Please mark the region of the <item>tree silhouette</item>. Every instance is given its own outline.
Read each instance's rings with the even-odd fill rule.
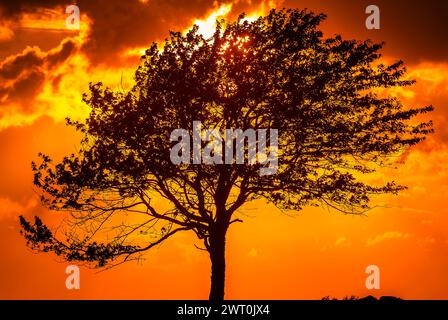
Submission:
[[[37,216],[32,224],[21,216],[22,233],[33,250],[55,253],[68,261],[79,261],[95,267],[106,267],[134,259],[178,232],[191,230],[200,239],[211,259],[211,281],[210,300],[223,300],[224,294],[226,233],[231,223],[240,222],[237,210],[248,201],[263,198],[284,210],[301,210],[304,206],[317,205],[328,206],[347,214],[361,214],[371,207],[370,200],[373,195],[397,192],[405,188],[392,182],[377,186],[368,184],[363,178],[380,167],[391,163],[391,159],[422,140],[432,131],[432,123],[413,121],[416,115],[431,111],[432,107],[406,109],[398,99],[384,94],[384,88],[409,86],[414,82],[404,79],[405,70],[402,60],[387,66],[379,61],[382,45],[364,41],[344,40],[339,35],[325,39],[318,27],[325,15],[303,10],[272,10],[269,14],[253,22],[246,21],[243,14],[234,22],[218,21],[213,37],[205,39],[194,26],[186,35],[173,31],[160,50],[155,43],[147,50],[135,75],[135,85],[128,91],[113,91],[99,83],[90,84],[90,92],[82,97],[91,108],[90,116],[83,123],[67,119],[68,123],[84,134],[79,153],[68,156],[55,165],[48,155],[40,154],[41,163],[33,163],[34,183],[41,191],[43,203],[51,209],[67,211],[71,214],[64,220],[65,232],[56,236]],[[207,128],[215,128],[221,132],[229,128],[278,130],[278,165],[275,174],[261,175],[259,171],[265,164],[219,164],[213,165],[186,163],[174,164],[169,157],[174,144],[169,138],[174,129],[185,128],[192,134],[194,121],[200,121]],[[153,200],[163,198],[169,205],[155,205]]]

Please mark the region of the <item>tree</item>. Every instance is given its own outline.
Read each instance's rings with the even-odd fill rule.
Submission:
[[[173,31],[160,51],[155,43],[147,50],[135,75],[135,84],[130,90],[115,92],[99,83],[90,84],[90,92],[82,97],[91,108],[90,117],[84,122],[66,120],[84,135],[79,154],[71,154],[55,165],[49,156],[41,154],[41,163],[33,163],[34,183],[42,192],[42,202],[51,209],[69,211],[71,215],[65,220],[66,232],[57,236],[36,216],[33,224],[20,216],[22,232],[31,248],[39,251],[52,252],[68,261],[79,261],[97,267],[105,267],[131,260],[175,234],[184,231],[193,232],[202,241],[211,261],[211,281],[210,300],[223,300],[224,294],[226,233],[231,223],[240,222],[237,210],[248,201],[264,198],[282,210],[298,211],[309,205],[324,205],[349,214],[362,214],[371,207],[371,196],[380,194],[396,193],[406,187],[391,182],[377,186],[366,183],[364,177],[381,167],[392,163],[391,159],[424,139],[432,130],[432,122],[416,122],[415,116],[431,111],[432,107],[406,109],[398,99],[384,94],[384,88],[410,86],[414,81],[404,79],[405,71],[402,60],[387,66],[379,61],[382,45],[364,41],[345,40],[340,36],[325,38],[318,28],[325,15],[303,10],[272,10],[269,14],[249,23],[242,15],[234,22],[219,21],[213,36],[206,40],[194,26],[186,35]],[[275,174],[259,175],[263,164],[219,164],[213,165],[185,163],[174,164],[169,157],[174,143],[169,139],[174,129],[183,128],[192,134],[194,121],[200,121],[205,127],[217,129],[221,132],[229,128],[278,130],[278,165]],[[162,211],[152,200],[156,197],[165,199],[171,206]],[[100,236],[101,232],[106,232],[108,240]]]

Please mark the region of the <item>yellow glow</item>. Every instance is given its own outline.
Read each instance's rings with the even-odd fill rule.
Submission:
[[[0,42],[2,41],[6,41],[10,40],[14,37],[14,33],[12,29],[7,25],[0,25]]]
[[[66,23],[66,19],[69,15],[65,13],[65,10],[61,8],[60,10],[41,9],[35,12],[31,13],[25,13],[20,16],[19,24],[21,28],[30,29],[42,29],[54,31],[74,31],[79,32],[83,37],[89,32],[92,21],[87,15],[81,14],[80,21],[80,29],[71,29],[67,28]]]
[[[21,15],[20,24],[21,28],[42,29],[59,30],[61,31],[66,30],[66,19],[65,14],[61,9],[60,11],[47,9],[42,9],[37,12],[29,13],[25,13]]]
[[[124,51],[122,55],[126,57],[127,56],[140,56],[138,57],[145,55],[146,48],[140,47],[136,47],[138,48],[135,48]]]
[[[261,16],[263,16],[264,13],[262,11],[258,11],[250,15],[245,17],[245,18],[241,20],[243,21],[242,22],[248,21],[247,22],[251,23],[255,21]]]
[[[435,65],[423,63],[417,68],[416,68],[410,72],[410,78],[417,78],[424,81],[432,84],[436,84],[448,81],[448,64],[441,64]]]
[[[243,53],[247,53],[247,50],[244,45],[250,41],[250,37],[246,35],[247,36],[238,36],[234,41],[232,37],[229,40],[222,44],[219,54],[223,54],[232,46],[239,50],[245,52]]]
[[[216,20],[224,17],[231,11],[232,5],[230,2],[229,4],[225,4],[220,7],[205,19],[201,20],[197,19],[193,23],[199,27],[199,33],[203,35],[206,38],[212,37],[215,31],[216,24]]]

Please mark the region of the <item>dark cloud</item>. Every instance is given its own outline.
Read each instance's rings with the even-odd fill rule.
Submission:
[[[93,19],[91,34],[84,48],[95,63],[107,62],[112,63],[116,62],[117,55],[129,48],[149,46],[151,42],[162,40],[167,37],[169,31],[181,31],[192,24],[194,18],[205,17],[216,8],[213,1],[207,0],[178,1],[170,0],[154,0],[144,3],[137,1],[113,1],[101,0],[95,1],[79,1],[80,11],[85,13]]]
[[[64,39],[75,36],[79,33],[68,30],[56,32],[52,30],[25,28],[17,28],[13,22],[12,27],[14,31],[14,35],[11,39],[1,42],[0,43],[0,62],[10,56],[15,55],[19,52],[22,52],[26,47],[33,46],[39,47],[43,51],[48,51],[58,46]]]
[[[47,52],[43,52],[37,47],[28,47],[22,52],[14,56],[10,56],[0,64],[0,101],[6,104],[9,102],[15,102],[21,107],[21,111],[27,113],[32,111],[30,106],[32,106],[31,100],[40,92],[46,80],[53,70],[67,59],[76,49],[77,44],[74,39],[68,38],[63,41],[58,47]]]
[[[63,41],[62,42],[58,49],[57,47],[55,50],[50,50],[47,55],[46,57],[46,61],[49,65],[51,67],[55,65],[57,65],[67,60],[72,53],[75,52],[76,46],[76,42],[71,39],[67,39]]]
[[[0,4],[0,8],[4,16],[15,17],[23,12],[30,12],[34,11],[38,8],[51,8],[62,5],[67,5],[74,4],[70,1],[58,0],[2,0]]]
[[[154,41],[162,41],[167,38],[169,31],[181,31],[190,26],[194,19],[205,17],[221,5],[229,2],[222,0],[217,1],[203,0],[180,1],[176,0],[153,0],[145,2],[134,0],[130,1],[90,0],[80,0],[76,2],[80,9],[81,15],[86,14],[92,21],[91,32],[83,48],[94,64],[104,63],[109,65],[123,62],[120,58],[122,52],[130,48],[149,46]],[[69,4],[74,4],[69,1],[42,1],[19,0],[15,1],[4,1],[0,5],[10,18],[25,12],[37,11],[46,8],[63,7]],[[258,7],[261,2],[268,4],[268,0],[240,0],[235,2],[232,12],[234,16],[243,11],[247,11],[251,8]]]
[[[47,52],[43,52],[37,47],[28,47],[21,53],[9,57],[0,63],[0,77],[7,79],[13,79],[19,76],[24,71],[44,66],[46,64],[50,68],[66,60],[75,49],[76,45],[74,39],[69,38],[62,41],[58,47]]]
[[[9,57],[0,64],[0,77],[7,79],[13,79],[19,76],[22,71],[41,66],[44,60],[43,54],[38,47],[27,47],[23,52],[18,54],[14,56]]]
[[[0,87],[0,97],[7,96],[7,101],[11,101],[18,102],[21,107],[21,111],[24,113],[28,113],[32,112],[32,104],[29,99],[37,95],[41,91],[43,86],[45,82],[45,72],[39,69],[36,69],[24,74],[11,84],[6,87]]]
[[[329,34],[339,33],[345,36],[358,39],[371,39],[377,42],[386,41],[385,52],[386,54],[403,59],[409,63],[417,63],[423,61],[448,61],[448,33],[447,29],[448,13],[448,1],[442,0],[423,1],[419,0],[377,0],[373,1],[359,0],[341,0],[337,1],[325,0],[289,0],[285,2],[285,6],[290,7],[308,8],[314,11],[325,12],[328,16],[327,21],[324,25]],[[381,30],[367,30],[365,26],[365,20],[368,15],[365,12],[366,6],[376,4],[380,9]]]
[[[376,41],[386,41],[385,53],[407,60],[412,63],[427,60],[437,61],[446,60],[448,55],[448,34],[446,24],[448,20],[448,1],[444,0],[423,1],[419,0],[377,0],[373,1],[359,0],[295,0],[279,1],[257,0],[233,0],[232,17],[243,11],[248,12],[263,5],[266,10],[271,3],[287,7],[309,8],[314,11],[328,13],[327,29],[330,34],[341,33],[348,37],[362,39],[370,38]],[[194,19],[207,16],[213,9],[228,1],[193,0],[189,1],[171,0],[150,0],[145,3],[137,0],[125,1],[93,0],[77,0],[77,4],[80,8],[81,14],[87,14],[93,21],[90,37],[83,47],[94,63],[120,63],[119,54],[128,48],[147,46],[153,41],[162,40],[167,36],[169,30],[182,30],[190,25]],[[6,0],[0,4],[5,14],[12,16],[25,12],[46,8],[63,7],[73,3],[72,1],[56,0],[33,1],[29,0]],[[365,8],[371,4],[379,5],[381,12],[381,30],[367,30],[364,25],[366,17]]]

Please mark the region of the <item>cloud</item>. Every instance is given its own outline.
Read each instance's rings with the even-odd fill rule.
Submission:
[[[322,0],[318,1],[312,0],[289,0],[284,3],[286,7],[308,8],[314,11],[323,12],[328,15],[325,30],[329,36],[337,33],[349,37],[359,39],[371,39],[376,42],[386,41],[385,52],[390,56],[402,59],[407,63],[416,64],[425,61],[446,61],[448,54],[448,39],[446,29],[446,25],[448,10],[448,2],[444,0],[434,0],[427,3],[417,0],[377,0],[373,3],[362,1],[340,0],[342,1]],[[378,6],[380,10],[380,30],[367,30],[365,26],[366,17],[365,10],[370,3]]]
[[[24,51],[16,55],[6,58],[0,65],[0,76],[5,79],[13,79],[19,76],[23,72],[35,67],[40,67],[43,63],[45,56],[38,47],[27,47]]]
[[[347,247],[352,245],[352,243],[348,241],[346,237],[340,237],[335,241],[334,246],[337,247]]]
[[[382,234],[378,235],[373,238],[369,238],[366,242],[366,246],[369,247],[376,245],[384,241],[392,239],[404,239],[410,237],[410,235],[408,234],[395,231],[389,231],[391,232],[386,232]]]
[[[414,64],[424,61],[445,61],[448,54],[448,44],[445,25],[448,11],[448,3],[444,0],[435,0],[425,6],[416,0],[398,0],[394,1],[378,0],[374,3],[380,8],[381,29],[372,31],[365,28],[365,9],[367,4],[363,2],[323,0],[319,1],[309,0],[218,0],[214,1],[206,0],[179,1],[173,0],[129,1],[89,0],[77,0],[82,15],[86,14],[92,21],[92,31],[84,48],[95,63],[116,62],[119,53],[127,49],[149,45],[152,41],[164,39],[168,34],[168,30],[181,31],[190,26],[195,19],[203,19],[224,4],[232,4],[232,9],[228,16],[232,18],[244,11],[248,13],[255,11],[266,13],[272,7],[285,7],[308,8],[314,11],[328,13],[328,26],[326,30],[329,35],[337,33],[360,39],[372,39],[377,42],[386,41],[386,53]],[[15,20],[23,14],[40,10],[57,8],[61,11],[72,2],[63,0],[45,0],[41,1],[23,0],[4,0],[0,5],[4,17]]]
[[[374,40],[381,40],[385,37],[389,45],[385,48],[391,52],[390,43],[401,49],[402,41],[408,41],[402,30],[414,30],[409,26],[410,22],[397,13],[402,4],[403,15],[415,13],[416,1],[406,2],[399,0],[399,6],[382,1],[378,2],[382,13],[383,27],[379,33],[367,32],[364,27],[365,14],[363,6],[343,1],[336,3],[324,0],[317,2],[311,1],[235,0],[231,1],[221,0],[217,1],[197,0],[186,2],[172,0],[134,1],[78,0],[77,4],[81,12],[81,27],[85,27],[86,32],[78,37],[65,38],[59,47],[45,51],[38,47],[29,47],[3,61],[0,68],[0,80],[4,80],[0,85],[0,103],[20,112],[28,113],[36,108],[31,101],[51,82],[56,90],[70,72],[79,72],[64,68],[65,75],[56,71],[61,64],[68,64],[69,58],[79,51],[87,57],[90,70],[108,69],[112,73],[116,73],[121,68],[135,68],[138,63],[138,53],[153,41],[160,41],[168,36],[168,30],[184,30],[199,20],[204,21],[225,4],[231,8],[226,16],[231,19],[243,11],[250,15],[255,13],[264,14],[272,7],[307,7],[318,12],[328,12],[329,35],[339,31],[350,34],[348,30],[358,30],[353,36],[360,39],[373,36]],[[420,106],[433,103],[435,106],[436,134],[440,142],[446,143],[448,135],[448,108],[445,107],[448,101],[447,63],[426,62],[410,66],[410,76],[418,80],[417,86],[411,88],[397,89],[395,93],[412,106]],[[19,0],[15,1],[3,1],[0,5],[2,16],[11,19],[37,19],[41,13],[51,18],[63,21],[65,14],[64,6],[72,3],[65,1],[42,1]],[[444,30],[434,30],[426,28],[430,31],[422,40],[419,33],[415,33],[415,44],[427,41],[433,37],[440,37]],[[393,16],[403,20],[403,28],[395,28],[389,24]],[[434,59],[431,48],[426,47],[424,51],[428,53],[425,59],[414,59],[413,61]],[[420,23],[426,27],[433,19],[422,15]],[[437,16],[442,13],[424,7],[423,11],[431,10]],[[440,2],[433,8],[444,7],[446,2]],[[420,50],[421,45],[413,48],[412,52]],[[432,40],[434,47],[440,43]],[[46,93],[45,98],[49,101],[50,95]],[[136,54],[124,54],[133,50]],[[392,54],[401,57],[398,51]],[[10,27],[6,19],[5,26]],[[347,20],[347,15],[353,18]]]
[[[78,114],[81,107],[81,95],[87,88],[89,82],[101,81],[105,83],[114,77],[118,79],[124,68],[134,70],[138,62],[137,56],[126,57],[123,53],[132,48],[147,48],[152,41],[162,39],[168,36],[168,30],[186,30],[198,19],[206,18],[228,1],[214,1],[198,0],[187,3],[174,1],[152,1],[144,3],[139,1],[126,2],[92,1],[82,1],[77,2],[81,10],[81,31],[77,36],[61,33],[64,38],[57,47],[43,50],[41,46],[27,46],[18,53],[8,56],[0,62],[0,129],[13,125],[30,124],[44,114],[58,120]],[[34,28],[44,35],[50,32],[46,28],[47,23],[52,31],[64,21],[64,1],[43,1],[38,3],[31,1],[21,1],[13,2],[5,1],[0,6],[3,10],[3,16],[16,19],[15,26],[21,26],[30,31]],[[240,14],[240,10],[267,10],[270,2],[261,0],[250,1],[240,0],[229,6],[232,10],[227,14],[232,15]],[[24,32],[18,32],[22,37]]]
[[[24,203],[20,203],[7,198],[0,197],[0,220],[14,217],[15,218],[21,215],[30,211],[38,206],[39,203],[34,196],[30,198]]]
[[[0,43],[3,42],[5,42],[11,40],[14,36],[14,31],[12,30],[10,24],[9,26],[7,22],[0,22]]]
[[[258,256],[258,250],[257,250],[254,248],[253,248],[248,252],[248,256],[252,258],[254,258]]]
[[[2,107],[0,111],[0,119],[19,113],[28,114],[39,112],[36,108],[35,103],[35,99],[43,90],[46,82],[51,80],[57,76],[57,70],[59,66],[68,60],[70,56],[76,52],[78,44],[76,39],[72,38],[67,38],[62,41],[59,46],[44,53],[39,47],[28,47],[18,54],[8,57],[0,63],[0,103]]]
[[[99,0],[94,2],[90,1],[79,1],[80,12],[85,12],[92,20],[91,32],[85,44],[84,48],[92,61],[96,63],[107,63],[112,64],[120,62],[118,55],[129,48],[143,47],[147,48],[153,42],[160,42],[169,36],[169,31],[182,31],[192,26],[195,20],[206,18],[226,4],[233,4],[232,9],[228,14],[231,18],[244,11],[248,11],[259,7],[268,1],[257,0],[223,1],[196,0],[192,1],[156,0],[146,2],[136,1],[131,2]]]
[[[223,5],[231,5],[232,9],[229,13],[229,17],[234,18],[243,11],[248,13],[261,10],[265,13],[271,6],[278,5],[283,1],[253,0],[236,0],[232,1],[220,0],[215,1],[203,0],[184,1],[166,0],[138,1],[80,0],[76,2],[80,9],[81,17],[81,27],[85,24],[89,24],[90,33],[83,44],[83,50],[94,64],[118,65],[123,64],[122,53],[129,49],[142,47],[147,48],[154,41],[162,41],[169,36],[169,31],[181,31],[191,27],[194,21],[209,16]],[[0,4],[6,18],[17,19],[34,12],[45,12],[51,9],[62,12],[67,4],[72,4],[65,1],[44,1],[36,2],[28,0],[18,0],[16,1],[5,1]]]
[[[45,79],[45,75],[44,71],[40,70],[31,70],[23,74],[10,84],[4,87],[0,87],[0,96],[3,102],[19,102],[22,107],[21,110],[26,113],[31,112],[32,110],[32,104],[29,103],[32,98],[38,94],[41,90],[43,86]]]
[[[431,105],[434,107],[434,111],[425,115],[419,115],[418,120],[425,121],[432,120],[436,134],[428,136],[427,142],[419,144],[414,148],[425,152],[438,151],[444,146],[447,146],[448,140],[448,61],[446,62],[426,62],[408,66],[405,79],[417,81],[414,85],[406,87],[396,87],[380,90],[381,93],[385,93],[399,99],[406,108],[416,108]],[[403,160],[410,154],[406,153]]]
[[[427,236],[422,239],[419,239],[417,243],[420,246],[426,246],[435,244],[437,241],[434,237],[430,236]]]
[[[1,11],[5,16],[14,17],[18,16],[21,12],[26,11],[34,11],[40,7],[49,8],[62,5],[70,5],[69,1],[57,0],[42,0],[38,1],[30,0],[2,0],[0,5]]]
[[[0,77],[7,79],[13,79],[25,72],[31,69],[40,68],[45,68],[49,70],[67,59],[74,51],[76,47],[75,39],[71,38],[63,40],[59,46],[47,52],[42,52],[39,47],[28,47],[20,53],[6,58],[5,60],[0,63]]]
[[[434,124],[435,134],[429,138],[435,140],[435,144],[426,143],[418,146],[419,149],[428,151],[436,148],[440,149],[441,146],[446,146],[448,142],[448,63],[423,63],[409,67],[409,78],[417,81],[416,85],[405,89],[410,90],[415,94],[411,97],[400,97],[403,101],[405,105],[414,107],[418,106],[433,105],[435,109],[434,112],[424,117],[432,119]]]

